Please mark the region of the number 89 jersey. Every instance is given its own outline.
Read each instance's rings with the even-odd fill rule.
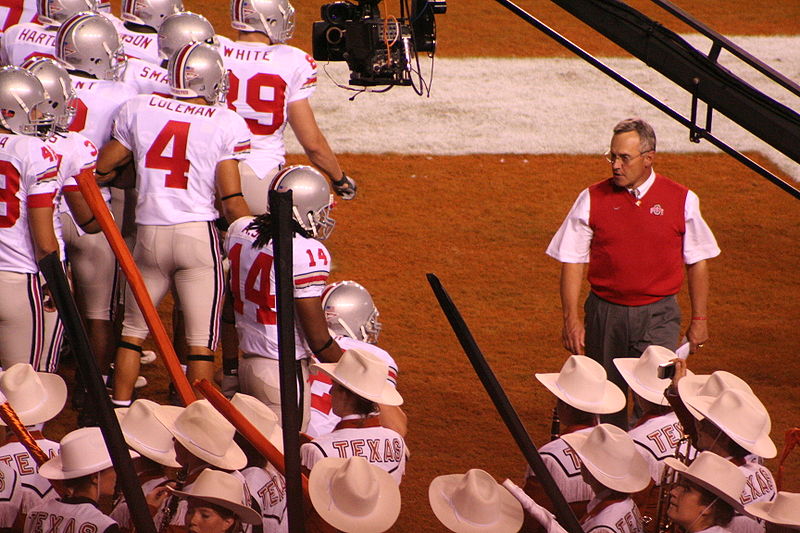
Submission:
[[[244,117],[252,134],[252,150],[246,160],[261,180],[265,178],[264,173],[284,163],[285,148],[283,135],[288,117],[288,103],[309,98],[314,92],[317,81],[316,63],[308,54],[297,48],[283,44],[270,45],[259,43],[236,41],[220,36],[220,54],[229,73],[230,86],[227,98],[228,107]]]
[[[231,263],[230,272],[239,345],[242,352],[278,360],[278,350],[275,277],[272,242],[261,248],[253,248],[252,244],[256,238],[255,232],[246,229],[255,217],[243,217],[236,220],[229,228],[225,246],[228,257]],[[317,240],[295,235],[293,239],[293,280],[294,299],[320,297],[325,287],[330,270],[330,254],[324,245]],[[295,318],[295,332],[296,360],[313,356],[299,323]]]
[[[190,103],[154,95],[140,95],[129,100],[122,106],[114,122],[113,137],[133,153],[137,170],[137,190],[136,223],[142,225],[172,225],[190,222],[213,221],[219,216],[214,204],[216,188],[216,167],[219,162],[229,159],[240,159],[250,149],[250,135],[242,118],[229,110],[219,107]]]

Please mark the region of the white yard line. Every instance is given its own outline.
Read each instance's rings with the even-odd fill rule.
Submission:
[[[607,146],[609,130],[617,120],[634,115],[643,116],[655,125],[659,150],[669,152],[716,152],[716,148],[708,143],[689,143],[687,130],[580,59],[550,58],[517,59],[507,58],[480,58],[456,59],[438,58],[436,62],[431,98],[417,97],[410,88],[398,87],[384,94],[363,94],[349,102],[350,92],[337,88],[324,72],[341,81],[349,79],[343,63],[319,64],[319,86],[312,100],[316,115],[330,143],[336,152],[452,155],[477,153],[600,154]],[[632,58],[603,58],[606,64],[686,116],[690,110],[691,97],[658,73]],[[779,37],[733,37],[735,42],[800,84],[800,36]],[[800,179],[800,166],[716,112],[712,132],[739,151],[757,151],[766,155],[796,179]],[[800,100],[724,52],[720,62],[750,83],[800,113]],[[709,40],[690,34],[687,39],[701,50],[709,50]],[[287,147],[292,154],[303,152],[289,133]],[[428,78],[430,62],[426,59],[422,64]]]

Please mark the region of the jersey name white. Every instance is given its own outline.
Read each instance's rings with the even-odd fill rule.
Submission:
[[[219,35],[221,56],[229,74],[230,88],[227,99],[227,105],[245,118],[253,136],[252,152],[245,160],[262,180],[266,172],[284,163],[285,148],[283,136],[288,117],[288,103],[309,98],[315,90],[317,79],[316,62],[308,54],[297,48],[283,44],[271,45],[237,41]]]
[[[285,479],[270,462],[264,468],[254,467],[247,468],[241,471],[251,492],[251,496],[260,504],[263,529],[264,533],[288,533],[288,522],[286,518],[286,486]]]
[[[341,418],[332,412],[332,399],[330,393],[332,381],[328,376],[322,373],[312,373],[309,377],[308,383],[311,394],[311,406],[309,423],[306,433],[312,437],[320,436],[332,432],[341,419]],[[389,353],[375,345],[347,337],[337,336],[335,340],[343,350],[358,348],[369,352],[381,359],[389,366],[389,375],[387,380],[396,388],[398,371],[396,363]]]
[[[239,158],[249,150],[249,133],[241,117],[226,109],[207,105],[191,104],[155,95],[139,95],[124,103],[114,122],[113,133],[115,139],[133,152],[137,170],[137,190],[136,223],[146,225],[171,225],[189,222],[214,221],[219,215],[214,205],[216,190],[216,165],[223,160]]]
[[[405,444],[403,439],[396,431],[380,426],[375,427],[338,429],[301,446],[301,463],[311,470],[317,462],[326,457],[348,458],[357,456],[362,457],[372,464],[388,472],[400,484],[405,468],[406,461]]]
[[[6,64],[20,66],[28,59],[32,57],[43,57],[54,58],[56,30],[47,28],[37,23],[27,22],[10,27],[2,36],[2,45],[0,49],[0,59]]]
[[[278,348],[275,294],[275,275],[273,265],[273,251],[271,242],[265,247],[258,249],[251,247],[256,237],[254,233],[245,229],[255,218],[242,216],[229,227],[225,248],[231,263],[231,286],[234,296],[234,307],[240,349],[244,352],[278,360]],[[294,298],[319,297],[324,289],[330,270],[330,254],[324,245],[317,240],[295,235],[293,242],[293,264]],[[299,323],[295,320],[296,359],[303,359],[313,356]]]
[[[24,273],[37,273],[38,269],[28,223],[28,210],[32,207],[52,205],[53,199],[58,192],[57,173],[57,157],[39,138],[29,136],[0,134],[0,270]]]

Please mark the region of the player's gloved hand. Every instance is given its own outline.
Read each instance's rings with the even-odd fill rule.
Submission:
[[[343,173],[342,177],[338,180],[332,182],[335,193],[344,200],[350,200],[355,197],[357,190],[357,186],[356,181]]]
[[[521,504],[524,510],[545,528],[548,533],[566,533],[566,530],[556,521],[555,516],[528,496],[521,488],[507,478],[502,484]]]

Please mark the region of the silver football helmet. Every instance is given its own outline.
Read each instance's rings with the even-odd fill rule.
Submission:
[[[39,21],[46,26],[59,26],[66,20],[77,13],[85,11],[94,12],[98,10],[97,0],[37,0],[37,16]]]
[[[171,94],[182,98],[203,97],[211,105],[224,101],[228,90],[228,75],[217,49],[207,44],[194,42],[185,45],[178,49],[171,57],[167,67],[170,84]]]
[[[379,313],[369,292],[361,285],[353,281],[341,281],[327,286],[324,290],[322,296],[322,304],[328,327],[333,334],[345,336],[372,344],[376,344],[381,330],[381,324],[378,320]]]
[[[163,22],[158,30],[158,42],[159,54],[162,59],[167,60],[181,47],[192,42],[202,42],[214,46],[218,46],[218,41],[212,25],[205,17],[199,14],[187,11],[169,15]]]
[[[123,73],[127,62],[119,36],[112,22],[102,14],[83,12],[73,16],[63,23],[57,32],[55,46],[56,58],[63,62],[68,70],[79,70],[104,80],[119,80]]]
[[[165,19],[170,15],[183,11],[184,8],[182,0],[123,0],[122,7],[121,17],[124,21],[142,25],[158,30]]]
[[[293,194],[293,218],[316,239],[325,240],[330,234],[335,224],[334,220],[328,217],[334,202],[328,181],[313,167],[301,165],[287,166],[275,176],[271,185],[271,189],[280,192],[291,190]]]
[[[0,69],[0,124],[4,128],[18,134],[39,136],[45,138],[51,134],[54,123],[54,117],[48,111],[49,103],[47,93],[39,80],[30,72],[20,67],[14,66],[7,66]]]
[[[231,0],[231,24],[233,28],[240,31],[251,32],[255,31],[263,33],[268,36],[273,43],[282,43],[291,39],[295,26],[295,10],[289,0]]]
[[[63,132],[67,131],[75,115],[76,109],[74,103],[76,96],[70,77],[65,68],[50,58],[32,57],[23,63],[22,67],[34,74],[42,84],[49,97],[50,112],[54,117],[56,129]]]

